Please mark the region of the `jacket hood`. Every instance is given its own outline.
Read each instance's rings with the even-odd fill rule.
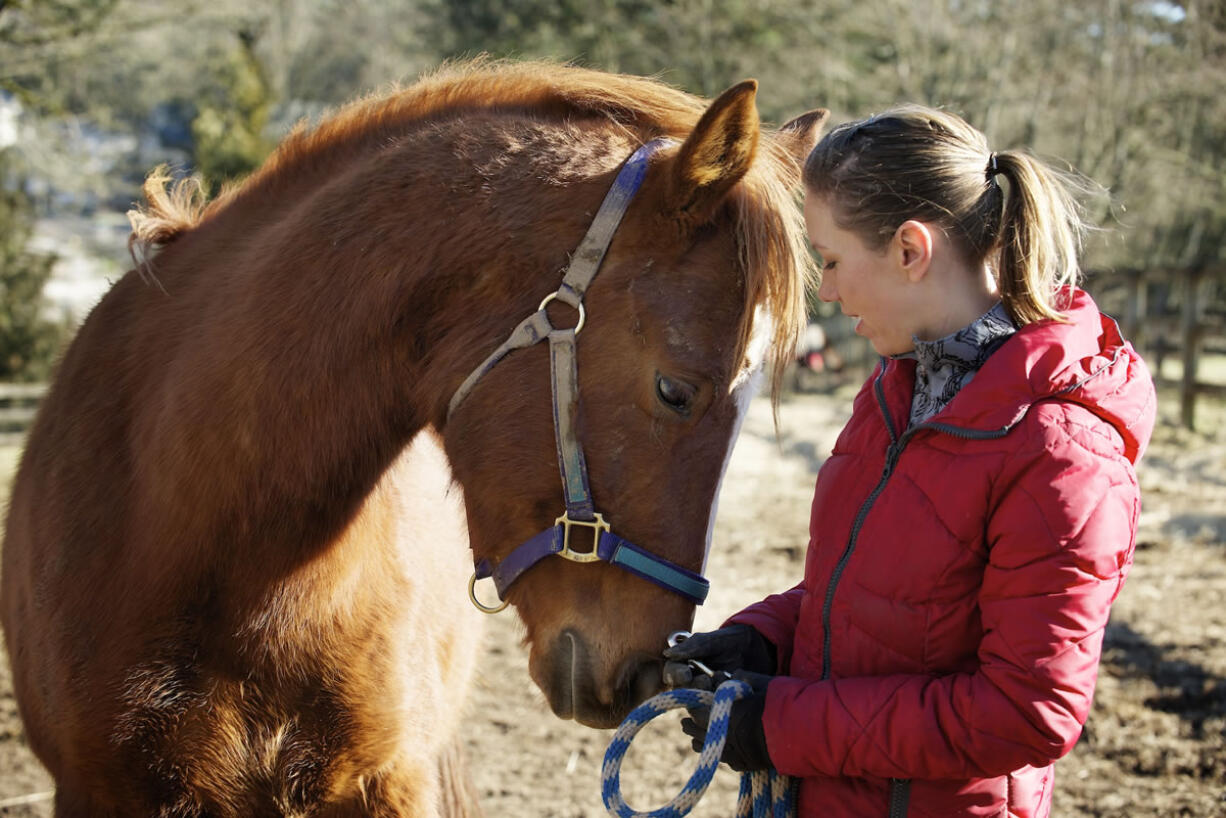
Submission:
[[[984,431],[1005,430],[1017,423],[1036,402],[1055,398],[1080,404],[1110,424],[1123,436],[1126,457],[1135,464],[1139,460],[1150,440],[1156,412],[1156,396],[1152,380],[1144,361],[1121,335],[1115,320],[1101,313],[1089,295],[1081,290],[1073,290],[1067,323],[1049,320],[1023,326],[991,356],[977,375],[931,422]]]

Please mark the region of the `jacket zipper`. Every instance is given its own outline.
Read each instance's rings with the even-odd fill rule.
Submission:
[[[1011,429],[1012,425],[995,430],[981,430],[967,429],[942,423],[924,422],[908,429],[900,436],[892,420],[881,383],[885,373],[885,365],[874,382],[874,392],[891,441],[886,453],[886,461],[879,481],[861,506],[853,523],[847,545],[832,573],[823,603],[822,614],[823,629],[822,680],[829,679],[831,660],[831,646],[832,636],[830,618],[835,593],[842,574],[856,547],[860,530],[870,510],[883,490],[909,440],[921,430],[930,429],[959,438],[971,440],[985,440],[1003,437]]]
[[[842,574],[855,548],[861,526],[868,512],[884,488],[901,452],[901,448],[892,444],[887,452],[886,465],[876,486],[859,510],[853,524],[848,543],[833,572],[827,588],[822,610],[823,622],[823,656],[821,680],[828,679],[830,672],[830,650],[832,637],[830,623],[830,616],[835,592]]]
[[[869,511],[884,488],[901,452],[900,440],[888,411],[881,383],[885,373],[885,365],[874,382],[874,392],[883,415],[891,442],[886,454],[886,460],[881,477],[871,493],[861,506],[854,521],[847,545],[835,567],[828,584],[822,610],[823,634],[823,647],[821,681],[829,678],[831,661],[830,652],[832,637],[830,619],[834,596],[841,576],[854,551],[860,529]]]
[[[832,633],[830,619],[835,592],[842,574],[854,551],[863,522],[888,481],[906,445],[914,434],[923,429],[930,429],[964,439],[991,439],[1003,437],[1012,426],[990,431],[966,429],[946,424],[926,422],[907,429],[899,436],[892,420],[881,383],[886,369],[884,365],[874,383],[874,392],[891,441],[886,453],[886,461],[879,481],[859,509],[850,533],[848,543],[835,568],[828,584],[822,610],[823,633],[822,680],[828,679],[830,674]],[[887,818],[903,818],[907,815],[910,792],[910,779],[890,778]]]

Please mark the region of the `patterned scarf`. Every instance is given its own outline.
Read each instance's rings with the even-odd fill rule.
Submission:
[[[927,420],[942,410],[973,377],[986,361],[1017,329],[1002,304],[998,302],[992,309],[963,329],[936,341],[923,341],[914,337],[915,351],[902,357],[914,357],[917,361],[915,387],[910,416],[910,426],[914,426]]]

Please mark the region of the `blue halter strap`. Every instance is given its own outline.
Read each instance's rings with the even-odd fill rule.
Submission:
[[[458,388],[449,405],[449,418],[483,376],[510,352],[548,340],[550,349],[555,436],[566,509],[552,527],[529,539],[496,565],[483,558],[476,565],[469,589],[472,602],[482,611],[492,614],[505,608],[508,589],[524,572],[546,557],[556,555],[575,562],[607,561],[700,605],[705,600],[710,583],[700,575],[638,547],[614,534],[602,514],[596,511],[591,495],[585,459],[577,434],[578,390],[576,339],[585,322],[584,294],[596,275],[619,224],[644,179],[651,155],[672,140],[658,139],[644,144],[625,162],[573,256],[558,290],[545,297],[535,312],[518,325],[507,340],[489,355]],[[578,311],[578,322],[571,328],[554,328],[546,312],[547,305],[557,299]],[[492,577],[502,603],[496,607],[483,605],[475,596],[475,582]],[[592,530],[591,550],[575,550],[571,535],[575,526]]]

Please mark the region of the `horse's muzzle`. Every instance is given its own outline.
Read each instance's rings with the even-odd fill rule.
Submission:
[[[546,683],[542,685],[554,713],[561,718],[573,719],[587,726],[599,728],[617,727],[632,708],[662,688],[662,660],[645,653],[636,652],[621,661],[609,678],[598,678],[596,669],[601,663],[595,662],[582,635],[575,630],[566,629],[556,639],[549,653],[549,668]]]

